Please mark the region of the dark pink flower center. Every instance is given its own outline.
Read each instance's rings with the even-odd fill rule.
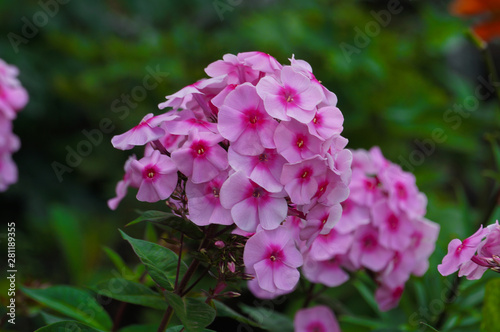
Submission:
[[[362,239],[362,244],[364,249],[368,251],[375,249],[378,243],[377,240],[373,234],[366,234]]]
[[[306,181],[310,179],[313,174],[313,170],[309,167],[305,167],[301,169],[299,173],[299,177],[303,180],[301,181]]]
[[[388,224],[390,230],[396,230],[398,228],[399,224],[399,220],[395,215],[391,213],[388,218],[387,220],[387,224]]]
[[[251,111],[247,111],[247,118],[250,125],[250,126],[255,127],[259,124],[261,120],[260,116],[261,114],[256,110],[249,110]]]
[[[143,171],[143,177],[145,180],[150,182],[155,180],[155,178],[159,172],[159,170],[157,166],[155,165],[149,165],[145,167]]]
[[[266,256],[269,262],[272,264],[277,261],[282,261],[284,258],[283,252],[281,248],[279,246],[275,245],[270,245],[268,248]]]
[[[281,92],[284,100],[285,100],[286,103],[290,103],[295,102],[294,98],[295,99],[298,97],[295,90],[289,87],[284,87]]]
[[[258,158],[259,162],[262,162],[263,163],[268,161],[269,157],[266,153],[261,153],[263,154],[260,154]]]
[[[393,299],[399,299],[401,296],[403,292],[403,287],[400,286],[393,290],[392,294],[391,294]]]
[[[195,142],[191,145],[191,149],[195,158],[200,157],[204,157],[205,155],[208,151],[210,147],[209,147],[208,143],[202,140]]]
[[[301,149],[305,148],[307,141],[307,137],[304,135],[300,134],[296,136],[296,141],[295,143],[297,147],[301,150]]]
[[[395,184],[396,189],[397,197],[403,200],[405,200],[408,196],[405,186],[401,183],[399,182]]]
[[[364,182],[364,187],[365,187],[367,191],[373,191],[376,187],[376,181],[373,179],[365,179]]]
[[[315,125],[321,125],[322,121],[322,119],[321,115],[317,114],[316,114],[312,121]]]
[[[327,330],[323,323],[317,321],[313,321],[307,325],[306,330],[308,332],[326,332]]]

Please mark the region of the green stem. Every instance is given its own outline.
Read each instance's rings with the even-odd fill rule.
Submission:
[[[158,332],[164,332],[165,328],[167,327],[170,320],[173,314],[173,308],[170,306],[168,306],[167,310],[166,310],[159,327],[157,331]]]
[[[304,303],[302,307],[305,308],[309,305],[314,296],[313,291],[315,286],[314,282],[313,284],[312,282],[307,290],[306,297]]]
[[[184,290],[192,277],[196,271],[200,263],[197,259],[193,259],[188,268],[185,274],[179,283],[174,288],[174,293],[181,296],[184,292]],[[167,326],[173,314],[173,308],[170,306],[168,306],[167,310],[166,310],[159,327],[157,331],[159,332],[163,332]],[[202,249],[207,248],[212,236],[214,229],[214,225],[210,225],[207,229],[205,236],[198,249],[199,252]],[[178,265],[180,265],[181,261],[179,258]]]
[[[176,289],[178,284],[179,275],[180,271],[181,261],[183,246],[184,233],[181,233],[180,246],[179,250],[177,267],[176,272],[176,276],[174,285],[174,289]]]

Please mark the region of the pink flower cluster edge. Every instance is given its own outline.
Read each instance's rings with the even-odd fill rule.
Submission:
[[[18,176],[18,171],[15,163],[12,158],[12,154],[20,149],[20,143],[19,139],[13,132],[13,120],[17,117],[17,113],[24,108],[28,101],[28,93],[22,86],[18,78],[19,71],[17,67],[8,64],[0,58],[0,192],[6,191],[9,186],[17,182]]]
[[[459,277],[465,276],[469,280],[480,279],[486,270],[491,270],[500,273],[500,226],[497,219],[495,223],[483,228],[482,224],[474,234],[462,241],[458,239],[454,239],[449,243],[447,255],[443,258],[442,263],[437,266],[438,270],[444,277],[458,271]]]

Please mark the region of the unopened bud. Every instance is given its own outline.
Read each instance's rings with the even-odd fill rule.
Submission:
[[[224,242],[220,240],[219,240],[215,242],[215,246],[220,249],[224,248],[225,246]]]
[[[235,263],[233,262],[228,262],[227,265],[228,269],[233,273],[235,273],[235,268],[236,270]]]
[[[226,293],[221,294],[221,296],[232,298],[238,297],[242,295],[241,294],[236,292],[230,291],[228,292],[224,292]]]

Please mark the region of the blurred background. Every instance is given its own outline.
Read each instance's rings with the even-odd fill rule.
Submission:
[[[496,142],[500,138],[498,100],[488,82],[488,70],[483,54],[467,36],[470,22],[453,16],[448,11],[449,1],[382,1],[322,0],[308,1],[236,0],[150,1],[128,0],[48,0],[34,1],[0,1],[0,58],[20,69],[20,80],[30,94],[30,102],[14,122],[14,132],[21,138],[22,148],[13,155],[19,169],[19,181],[0,196],[2,252],[6,252],[5,235],[8,222],[16,222],[18,283],[33,287],[56,284],[70,284],[84,287],[109,276],[113,266],[103,251],[103,245],[117,250],[132,266],[138,263],[129,247],[119,236],[118,229],[137,217],[136,210],[165,209],[162,204],[137,203],[132,189],[115,212],[109,210],[105,202],[115,195],[114,188],[123,175],[123,165],[130,153],[113,149],[110,139],[136,125],[146,113],[159,114],[157,106],[165,97],[206,76],[204,67],[226,54],[257,50],[268,53],[284,64],[293,55],[310,63],[317,78],[338,96],[338,105],[345,117],[343,133],[352,149],[380,146],[386,157],[416,175],[419,188],[429,199],[427,217],[441,225],[441,234],[425,278],[414,278],[405,291],[400,307],[381,317],[363,302],[351,285],[331,290],[329,294],[352,310],[351,314],[391,321],[420,329],[419,321],[433,322],[441,318],[441,308],[422,313],[453,279],[439,276],[436,269],[451,239],[468,237],[492,210],[493,216],[486,223],[493,223],[498,215],[492,193],[496,187]],[[446,306],[446,322],[456,316],[470,319],[454,323],[454,331],[472,331],[477,324],[483,288],[467,281],[464,297]],[[43,324],[35,305],[18,292],[19,331],[29,331]],[[131,316],[131,322],[154,323],[160,318],[141,311]],[[132,236],[145,236],[145,225],[137,225],[127,230]],[[345,321],[341,324],[345,330],[362,331]],[[284,311],[292,315],[296,308],[283,306]],[[7,289],[7,280],[1,278],[0,289]]]

